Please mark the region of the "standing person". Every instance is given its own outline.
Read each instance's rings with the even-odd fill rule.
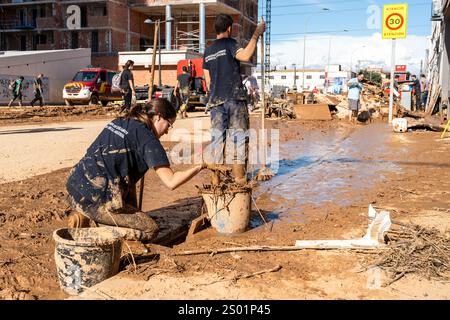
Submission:
[[[124,101],[124,104],[121,111],[127,110],[129,111],[132,105],[132,100],[136,100],[135,88],[134,83],[134,79],[132,71],[134,65],[134,61],[128,60],[125,64],[121,76],[121,84],[120,84]]]
[[[417,78],[416,75],[412,75],[412,79],[413,83],[412,83],[415,99],[414,98],[415,104],[415,108],[412,110],[416,111],[420,111],[421,109],[421,93],[420,82]]]
[[[187,118],[187,103],[189,98],[190,90],[190,89],[192,85],[192,77],[190,73],[189,74],[188,69],[185,65],[182,68],[182,74],[178,75],[177,80],[177,84],[175,90],[174,89],[173,93],[175,96],[177,89],[179,93],[181,98],[181,104],[180,108],[181,118]]]
[[[122,227],[117,231],[128,240],[150,241],[156,237],[158,230],[158,226],[152,218],[137,208],[136,184],[150,168],[154,168],[156,174],[169,189],[173,190],[189,180],[208,166],[204,165],[198,165],[184,171],[174,172],[171,168],[166,152],[159,139],[170,130],[176,119],[176,111],[172,104],[166,99],[152,99],[146,106],[138,105],[132,106],[129,113],[112,121],[107,125],[88,149],[85,155],[71,171],[66,184],[69,202],[75,211],[69,218],[69,228],[89,227],[89,219],[104,225]],[[161,189],[154,192],[166,192]]]
[[[214,152],[213,157],[214,164],[223,164],[226,147],[225,142],[228,134],[234,143],[233,154],[233,165],[232,172],[237,183],[243,183],[247,182],[246,173],[246,165],[248,158],[248,140],[249,118],[244,87],[242,82],[240,66],[240,62],[248,62],[254,54],[258,38],[265,30],[265,24],[262,18],[246,47],[241,49],[236,40],[231,38],[233,21],[232,17],[227,14],[218,14],[215,20],[216,39],[210,46],[205,49],[203,66],[205,78],[211,109],[211,133],[212,137],[211,148]],[[218,177],[213,175],[213,183],[218,183]]]
[[[360,95],[363,88],[362,81],[364,79],[364,75],[361,71],[357,76],[356,78],[353,78],[347,82],[347,85],[349,89],[348,92],[348,97],[349,107],[352,112],[350,116],[350,122],[353,122],[356,117],[358,116],[358,112],[360,107]]]
[[[35,78],[34,83],[34,98],[30,103],[33,108],[36,101],[39,101],[40,107],[43,107],[43,90],[42,92],[43,85],[42,81],[43,75],[42,73]]]
[[[17,99],[18,99],[19,106],[22,107],[22,94],[24,77],[22,76],[19,77],[19,78],[14,81],[14,84],[12,90],[13,97],[10,101],[8,105],[8,107],[11,107],[12,103]]]
[[[428,97],[429,89],[429,82],[424,74],[421,74],[421,81],[420,79],[421,87],[421,100],[422,110],[425,111]]]

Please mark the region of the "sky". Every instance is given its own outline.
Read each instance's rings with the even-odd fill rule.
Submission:
[[[306,45],[305,68],[323,68],[328,62],[328,56],[330,64],[341,64],[344,69],[349,69],[351,64],[355,72],[358,65],[363,68],[372,65],[380,66],[389,71],[391,63],[391,46],[392,40],[382,40],[381,35],[381,22],[382,8],[384,4],[408,3],[407,39],[396,39],[396,47],[395,64],[405,64],[411,73],[420,73],[421,61],[425,59],[425,51],[428,47],[431,30],[431,0],[393,1],[357,0],[272,0],[271,29],[271,66],[285,66],[292,69],[292,64],[296,64],[298,69],[303,67],[303,57],[304,41]],[[266,14],[266,0],[259,0],[259,17]]]

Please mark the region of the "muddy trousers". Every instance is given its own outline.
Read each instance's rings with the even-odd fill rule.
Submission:
[[[230,100],[221,105],[215,106],[211,109],[211,136],[212,136],[210,148],[210,162],[217,164],[232,164],[237,163],[246,165],[248,160],[249,126],[249,116],[246,101],[234,100]]]
[[[34,107],[34,103],[38,101],[39,101],[40,108],[41,107],[43,107],[43,99],[41,95],[37,93],[35,93],[35,97],[34,98],[30,103],[32,107]]]
[[[69,196],[69,201],[73,209],[79,213],[103,226],[107,226],[114,227],[114,232],[118,233],[126,240],[132,240],[148,242],[152,240],[157,236],[159,229],[155,221],[147,214],[139,210],[134,206],[127,204],[122,208],[113,212],[104,207],[83,209],[77,204],[71,196]]]

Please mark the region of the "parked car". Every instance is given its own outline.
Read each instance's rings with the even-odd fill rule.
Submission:
[[[66,105],[72,106],[77,103],[82,104],[89,104],[96,105],[100,103],[105,107],[109,102],[122,100],[121,93],[114,93],[111,91],[112,79],[117,72],[101,68],[87,68],[79,70],[71,82],[65,84],[63,91],[63,98],[65,101]]]

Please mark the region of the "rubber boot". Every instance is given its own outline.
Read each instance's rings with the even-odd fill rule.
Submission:
[[[242,185],[247,183],[246,172],[245,164],[238,164],[234,163],[232,169],[233,175],[237,184],[242,184]]]
[[[78,212],[74,212],[70,214],[68,218],[68,228],[86,228],[90,226],[90,219]]]

